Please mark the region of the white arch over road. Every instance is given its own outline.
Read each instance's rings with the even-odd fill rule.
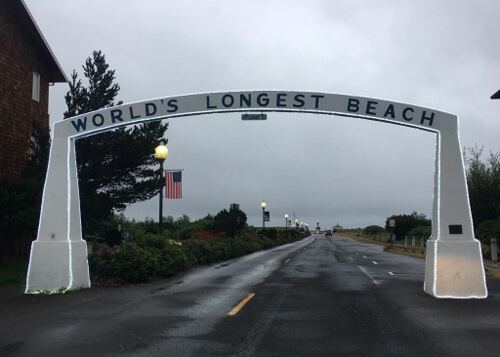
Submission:
[[[154,120],[214,113],[235,112],[298,112],[336,115],[380,121],[436,133],[435,175],[432,224],[432,238],[428,242],[424,289],[430,295],[441,298],[485,298],[487,294],[486,284],[480,245],[474,235],[463,160],[459,138],[458,119],[456,115],[414,105],[370,98],[325,93],[290,91],[268,91],[264,90],[192,94],[148,100],[104,109],[56,122],[53,128],[53,139],[43,196],[38,235],[32,246],[26,284],[26,293],[35,293],[39,291],[55,291],[61,288],[77,289],[90,287],[86,243],[82,238],[81,229],[79,195],[74,141],[78,138],[96,134],[118,127]]]

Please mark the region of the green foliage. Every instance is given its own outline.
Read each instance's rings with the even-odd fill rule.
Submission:
[[[152,233],[139,230],[134,230],[134,242],[139,246],[145,248],[153,248],[160,249],[164,246],[167,241],[165,237]]]
[[[393,229],[394,234],[395,234],[397,239],[404,239],[404,237],[409,235],[411,230],[420,226],[431,226],[431,220],[426,218],[425,214],[419,214],[415,211],[410,214],[394,215],[386,219],[385,229],[389,232],[391,231],[391,227],[389,227],[389,219],[395,219],[395,226]]]
[[[64,295],[72,293],[76,291],[77,290],[68,289],[65,287],[60,287],[60,288],[54,291],[42,290],[37,290],[37,292],[35,293],[27,293],[30,294],[49,295]]]
[[[6,178],[0,179],[0,265],[4,254],[3,249],[6,240],[19,240],[28,237],[34,240],[37,230],[39,221],[41,202],[47,167],[51,141],[50,136],[50,131],[48,127],[42,127],[38,122],[32,122],[32,139],[30,142],[30,156],[26,167],[22,174],[22,178],[17,180]]]
[[[37,201],[42,199],[39,195],[38,183],[30,180],[15,180],[7,178],[0,180],[0,235],[3,239],[19,237],[28,234],[34,234],[38,224],[40,205]]]
[[[4,264],[0,265],[0,286],[12,284],[16,284],[25,282],[27,271],[27,263],[26,259],[14,258],[5,258]]]
[[[245,213],[239,209],[232,208],[228,211],[225,209],[221,211],[214,217],[213,222],[213,230],[220,232],[225,232],[229,236],[233,238],[240,235],[246,225],[247,217]]]
[[[133,283],[148,282],[158,278],[171,276],[197,264],[209,264],[233,258],[260,250],[295,241],[308,234],[293,231],[283,232],[277,232],[275,240],[255,233],[243,232],[239,238],[226,237],[224,233],[211,231],[201,231],[194,234],[192,238],[181,242],[136,229],[135,234],[135,241],[131,243],[125,243],[120,247],[107,248],[102,247],[93,251],[89,259],[91,275],[94,282],[103,281],[121,283]]]
[[[372,225],[368,226],[363,229],[363,233],[366,235],[376,235],[386,233],[386,229],[380,226],[376,225]]]
[[[234,229],[235,236],[231,236],[224,231],[212,230],[217,218],[208,215],[202,219],[191,222],[188,216],[184,214],[176,220],[171,216],[165,218],[163,224],[169,228],[162,236],[158,234],[158,223],[151,220],[143,222],[127,221],[123,215],[117,215],[107,220],[104,226],[116,229],[118,224],[133,229],[133,241],[125,243],[121,246],[94,248],[89,258],[91,277],[94,282],[134,283],[147,282],[159,278],[168,277],[195,265],[210,264],[295,241],[308,235],[308,233],[291,230],[266,229],[262,234],[256,234],[253,229],[241,228],[242,222],[246,222],[246,215],[240,210],[223,211],[219,216],[228,221],[234,220],[229,228],[240,225],[239,229]],[[176,240],[166,237],[175,237],[183,240]]]
[[[150,199],[157,194],[159,188],[158,171],[151,168],[158,164],[152,152],[159,141],[169,142],[163,137],[169,125],[157,121],[111,131],[101,134],[80,139],[76,141],[76,150],[80,195],[82,227],[86,234],[90,234],[99,229],[98,222],[110,217],[115,210],[119,211],[124,209],[129,204]],[[84,74],[88,81],[88,87],[84,87],[75,70],[72,74],[72,80],[69,84],[69,90],[65,97],[68,109],[64,114],[65,119],[99,109],[115,106],[114,101],[120,89],[119,85],[115,83],[115,71],[110,69],[103,54],[99,51],[94,51],[93,56],[88,58],[83,68]]]
[[[259,231],[260,234],[264,235],[264,236],[274,240],[275,239],[277,238],[277,234],[278,234],[277,230],[273,228],[267,228]]]
[[[178,234],[178,239],[183,240],[189,239],[190,238],[195,234],[197,233],[198,229],[198,228],[192,225],[190,225],[186,227],[181,229]]]
[[[138,230],[141,230],[145,232],[157,234],[159,233],[159,227],[158,222],[156,222],[151,218],[146,218],[145,221],[135,223],[134,228]]]
[[[116,246],[112,248],[101,248],[91,254],[89,261],[90,270],[96,280],[112,280],[121,283],[134,283],[151,281],[159,269],[160,263],[160,253],[154,250],[141,247],[134,243],[125,243],[121,246]]]
[[[409,231],[408,233],[408,237],[423,237],[427,239],[431,236],[431,226],[417,226]]]
[[[497,244],[500,244],[500,219],[495,219],[493,220],[489,220],[481,222],[478,227],[475,231],[476,238],[480,240],[483,244],[487,245],[491,245],[491,238],[497,238]]]
[[[485,221],[497,219],[500,215],[500,153],[490,153],[486,160],[482,161],[483,148],[476,147],[472,148],[468,148],[464,154],[467,167],[466,172],[470,204],[475,228],[477,228]]]

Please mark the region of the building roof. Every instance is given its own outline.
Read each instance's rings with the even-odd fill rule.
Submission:
[[[23,0],[1,0],[6,1],[7,7],[18,14],[20,23],[19,24],[33,40],[33,45],[38,48],[42,55],[44,55],[50,68],[50,73],[49,82],[56,83],[68,82],[68,80],[60,65],[31,14]]]

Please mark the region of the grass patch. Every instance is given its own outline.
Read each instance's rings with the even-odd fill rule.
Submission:
[[[27,260],[18,258],[4,258],[4,261],[2,265],[0,265],[0,286],[3,286],[11,284],[24,283],[26,278],[28,264]]]

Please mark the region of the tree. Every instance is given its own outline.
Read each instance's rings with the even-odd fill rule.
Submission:
[[[387,231],[382,227],[377,225],[372,225],[368,226],[363,229],[363,233],[369,235],[375,235],[383,233]]]
[[[220,232],[224,232],[230,237],[234,238],[235,236],[239,236],[245,227],[247,221],[247,217],[245,213],[239,209],[233,208],[228,211],[225,209],[221,211],[214,217],[213,222],[213,230]]]
[[[495,219],[493,220],[487,220],[480,223],[478,227],[475,231],[476,238],[480,240],[483,244],[487,245],[491,245],[491,238],[497,238],[498,241],[500,237],[500,219]]]
[[[467,167],[466,172],[470,204],[475,228],[478,228],[482,222],[498,219],[500,218],[500,153],[494,153],[490,152],[489,157],[483,162],[481,158],[483,151],[483,147],[480,148],[476,147],[464,150],[465,163]]]
[[[389,225],[389,219],[395,219],[395,227],[392,229],[397,238],[403,239],[406,236],[408,236],[411,230],[420,226],[424,226],[431,227],[431,220],[426,218],[425,214],[420,214],[415,211],[414,210],[411,214],[393,215],[387,218],[386,221],[385,228],[388,232],[391,231],[391,227]]]
[[[408,232],[408,236],[411,237],[423,237],[427,238],[430,237],[431,233],[431,226],[417,226]]]
[[[95,232],[96,222],[109,217],[116,211],[122,211],[129,204],[150,199],[158,193],[158,171],[151,168],[158,163],[153,155],[154,149],[159,141],[169,142],[164,136],[169,124],[156,121],[114,130],[76,140],[76,151],[83,231],[87,233]],[[65,119],[92,111],[113,106],[121,86],[114,82],[115,78],[115,70],[110,70],[104,55],[99,51],[94,51],[93,56],[88,58],[82,67],[89,84],[85,88],[74,69],[69,84],[69,90],[65,97],[68,110],[64,114]]]

